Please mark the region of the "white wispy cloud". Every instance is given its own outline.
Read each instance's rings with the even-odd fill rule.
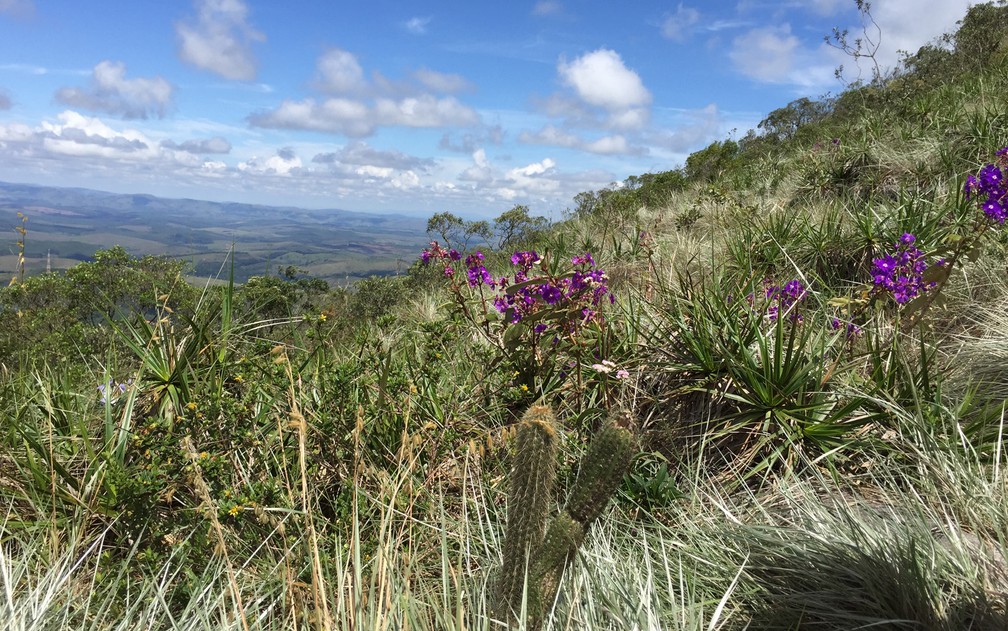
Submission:
[[[686,41],[694,28],[700,21],[701,17],[700,13],[696,8],[684,6],[681,2],[674,13],[666,16],[661,25],[661,34],[666,38],[681,43]]]
[[[438,72],[427,68],[420,68],[412,73],[412,77],[423,87],[433,92],[448,94],[469,91],[473,90],[473,85],[466,79],[459,74]]]
[[[18,16],[28,16],[34,14],[35,5],[33,0],[0,0],[0,13]]]
[[[553,0],[541,0],[535,4],[532,10],[532,14],[538,16],[543,16],[556,15],[563,12],[563,7],[560,2]]]
[[[125,63],[105,60],[96,65],[93,70],[90,85],[83,87],[64,87],[59,89],[55,96],[56,100],[66,105],[87,110],[108,113],[130,119],[144,119],[151,115],[163,117],[172,104],[174,88],[167,80],[161,77],[127,79]]]
[[[256,78],[257,70],[256,63],[252,50],[252,43],[264,41],[266,37],[248,23],[248,8],[242,0],[196,0],[197,15],[195,21],[179,22],[175,27],[179,45],[179,56],[182,61],[229,79],[250,81]]]
[[[736,70],[746,76],[762,82],[775,83],[786,82],[790,79],[797,55],[800,51],[800,40],[791,33],[790,24],[786,23],[780,25],[755,28],[737,37],[733,41],[729,56]]]
[[[403,23],[403,27],[409,32],[416,35],[422,35],[427,33],[428,27],[432,20],[432,17],[413,17]]]

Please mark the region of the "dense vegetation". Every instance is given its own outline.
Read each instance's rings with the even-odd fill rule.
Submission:
[[[212,628],[502,628],[498,590],[514,427],[531,405],[550,406],[560,432],[550,439],[549,511],[578,504],[583,447],[611,414],[622,414],[640,450],[609,506],[592,521],[558,588],[508,592],[519,609],[547,593],[546,628],[627,629],[808,628],[993,629],[1008,626],[1008,522],[1003,441],[1008,382],[1008,298],[1004,182],[1008,133],[1008,7],[984,3],[970,9],[956,33],[907,57],[900,71],[821,100],[799,99],[773,112],[745,138],[717,142],[691,156],[681,169],[630,178],[619,186],[578,194],[568,219],[551,226],[521,205],[486,223],[439,213],[428,224],[433,242],[403,276],[363,280],[351,292],[305,277],[295,268],[235,285],[224,268],[220,285],[194,287],[185,282],[183,264],[111,248],[61,274],[17,276],[0,294],[0,619],[11,629]]]

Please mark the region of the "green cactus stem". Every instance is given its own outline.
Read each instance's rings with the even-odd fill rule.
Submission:
[[[517,443],[512,471],[506,530],[503,552],[503,562],[497,581],[497,614],[512,620],[515,611],[520,610],[526,581],[534,556],[542,544],[551,500],[554,491],[558,437],[555,418],[548,406],[533,406],[525,414],[517,429]]]
[[[566,511],[587,530],[600,515],[618,488],[624,476],[628,471],[637,452],[635,437],[628,429],[618,426],[610,420],[602,428],[589,445],[587,453],[583,457],[577,479],[566,506]]]
[[[496,594],[493,613],[513,626],[516,622],[524,600],[527,628],[533,631],[540,629],[547,610],[556,598],[563,573],[574,558],[592,524],[602,513],[629,469],[637,449],[636,440],[630,429],[633,420],[627,413],[612,415],[591,442],[582,460],[576,482],[565,507],[552,521],[546,531],[547,514],[554,490],[557,443],[557,424],[549,407],[535,406],[527,411],[518,427],[516,450],[512,475],[502,565],[494,583]]]

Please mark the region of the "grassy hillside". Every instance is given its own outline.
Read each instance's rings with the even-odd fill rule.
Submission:
[[[570,218],[546,228],[522,208],[496,222],[495,248],[466,248],[465,239],[488,228],[443,215],[430,221],[433,242],[400,277],[367,279],[348,292],[300,275],[262,277],[207,287],[186,284],[179,263],[111,248],[61,274],[19,276],[0,295],[0,498],[0,628],[444,629],[552,628],[557,629],[1001,629],[1008,625],[1008,515],[1003,434],[1008,385],[1008,295],[1003,171],[1008,173],[1008,7],[973,6],[954,35],[907,58],[903,70],[825,101],[797,100],[775,111],[745,138],[720,141],[692,155],[682,169],[630,178],[622,186],[579,194]]]

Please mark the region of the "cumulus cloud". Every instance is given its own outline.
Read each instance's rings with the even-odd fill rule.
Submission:
[[[570,62],[561,60],[558,66],[558,72],[564,83],[573,88],[579,97],[588,104],[616,112],[650,104],[652,98],[650,93],[644,86],[638,74],[626,67],[618,53],[612,50],[600,49],[577,58]]]
[[[662,23],[661,30],[663,37],[681,43],[686,41],[693,28],[700,20],[700,15],[699,11],[691,7],[686,7],[680,2],[675,13],[667,16]]]
[[[479,184],[490,184],[494,179],[493,169],[487,157],[484,149],[480,148],[472,153],[473,164],[462,172],[458,177],[459,180],[473,182]]]
[[[246,161],[241,162],[236,166],[239,171],[257,174],[288,176],[302,168],[302,161],[290,147],[278,149],[275,155],[265,158],[253,157]]]
[[[363,137],[372,134],[379,126],[395,126],[421,128],[429,128],[476,125],[480,119],[476,112],[453,97],[439,98],[429,95],[399,99],[381,98],[369,103],[340,98],[326,99],[320,102],[311,98],[299,101],[286,100],[275,110],[254,114],[248,118],[251,125],[265,128],[311,130],[343,134],[352,137]]]
[[[364,137],[373,134],[378,127],[389,126],[430,128],[460,126],[469,127],[479,123],[479,114],[452,96],[439,97],[432,93],[452,92],[469,88],[468,82],[459,75],[441,73],[425,68],[413,71],[411,81],[391,81],[377,73],[369,80],[354,54],[340,49],[330,49],[318,59],[313,87],[332,96],[325,98],[286,99],[274,108],[253,113],[247,120],[252,126],[279,129],[297,129],[329,132],[354,137]]]
[[[143,133],[133,129],[115,130],[97,118],[84,116],[69,109],[59,114],[56,122],[44,121],[39,128],[30,131],[27,136],[22,136],[20,146],[14,149],[51,155],[128,160],[132,161],[149,159],[158,153],[155,143]]]
[[[396,150],[380,150],[360,141],[345,145],[339,151],[316,154],[312,159],[312,163],[325,164],[338,164],[362,166],[371,166],[385,169],[400,170],[417,170],[426,171],[433,167],[435,163],[432,159],[426,159],[412,156]]]
[[[121,116],[128,119],[147,118],[152,114],[162,118],[171,104],[173,95],[173,87],[168,81],[161,77],[126,79],[126,66],[120,62],[106,61],[99,62],[93,70],[90,85],[82,88],[72,87],[64,87],[58,90],[55,96],[56,100],[69,106]]]
[[[218,136],[207,139],[189,140],[179,143],[170,140],[161,141],[161,146],[167,149],[172,149],[198,155],[217,154],[229,154],[232,148],[231,143],[224,138]]]
[[[646,147],[632,145],[625,136],[619,134],[609,135],[594,139],[587,139],[552,125],[547,125],[536,132],[522,132],[519,136],[518,140],[523,143],[571,148],[603,155],[645,155],[649,152]]]
[[[426,34],[429,25],[432,20],[432,17],[413,17],[403,23],[403,27],[409,32],[416,35],[421,35]]]
[[[356,57],[350,52],[339,49],[330,49],[321,55],[317,62],[316,84],[322,92],[337,94],[358,94],[368,86],[363,71]]]
[[[179,45],[179,55],[181,60],[194,66],[232,80],[254,80],[257,72],[255,60],[251,48],[253,43],[266,40],[264,35],[249,25],[247,5],[241,0],[196,0],[197,15],[195,21],[177,23],[175,29]]]
[[[756,80],[771,83],[781,83],[790,80],[796,57],[800,51],[800,40],[791,33],[791,29],[788,23],[775,26],[766,26],[753,29],[737,37],[733,41],[729,56],[736,70],[742,74]]]

